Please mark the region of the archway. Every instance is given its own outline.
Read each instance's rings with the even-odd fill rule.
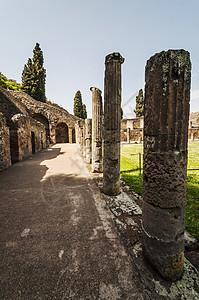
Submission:
[[[67,124],[62,122],[63,123],[58,123],[55,129],[55,133],[56,143],[68,143],[69,141],[68,127]]]
[[[46,136],[46,141],[47,145],[46,145],[47,147],[50,142],[50,137],[49,126],[49,122],[47,118],[43,115],[39,113],[34,113],[36,114],[31,115],[32,118],[38,121],[44,125],[45,126]],[[43,136],[40,138],[42,139],[41,143],[43,144]]]

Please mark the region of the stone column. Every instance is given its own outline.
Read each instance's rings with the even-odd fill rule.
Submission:
[[[81,143],[80,128],[80,121],[77,121],[76,125],[75,123],[75,128],[76,142],[79,149],[81,148]]]
[[[190,90],[191,66],[189,52],[182,50],[171,50],[156,54],[147,61],[145,77],[146,82],[145,89],[144,137],[143,199],[143,248],[146,255],[154,266],[166,280],[176,280],[182,275],[184,262],[184,241],[185,219],[186,184],[187,162],[187,151],[188,129],[189,112]]]
[[[130,143],[130,137],[131,129],[129,128],[127,128],[127,143]]]
[[[69,143],[72,143],[72,132],[73,128],[71,127],[69,127]]]
[[[102,172],[102,132],[103,114],[102,103],[101,90],[95,87],[91,87],[90,89],[92,92],[92,172]]]
[[[83,155],[84,140],[84,128],[82,123],[80,121],[79,128],[79,143],[80,147],[79,148],[82,155]]]
[[[86,144],[86,163],[90,164],[92,161],[92,119],[87,119],[85,120],[86,132],[85,136]]]
[[[86,156],[86,146],[85,131],[86,131],[85,122],[84,123],[82,129],[82,144],[83,148],[81,149],[83,149],[83,153],[81,154],[83,154],[83,158],[87,157]]]
[[[120,192],[120,137],[121,115],[121,65],[124,61],[124,58],[118,53],[113,53],[106,56],[105,63],[106,68],[105,71],[104,101],[104,150],[103,173],[103,193],[110,195],[118,195]]]

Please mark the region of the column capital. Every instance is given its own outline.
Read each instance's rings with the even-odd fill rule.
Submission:
[[[98,88],[96,87],[90,87],[90,89],[93,93],[93,91],[97,91],[101,93],[103,92]]]
[[[119,52],[114,52],[106,56],[105,60],[105,64],[115,61],[113,62],[119,62],[120,64],[124,63],[124,59],[125,60],[121,55]]]

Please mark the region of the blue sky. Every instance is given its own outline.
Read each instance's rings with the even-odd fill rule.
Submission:
[[[0,0],[1,39],[0,56],[0,71],[9,78],[15,79],[21,83],[21,74],[28,57],[32,57],[32,51],[36,43],[39,43],[43,52],[47,74],[46,83],[46,94],[48,99],[61,105],[71,113],[73,113],[73,100],[77,90],[81,90],[83,101],[87,107],[89,117],[91,117],[91,94],[90,87],[95,86],[101,89],[103,96],[104,82],[104,66],[105,56],[112,52],[120,52],[125,59],[122,69],[122,104],[126,117],[131,117],[135,103],[135,97],[126,105],[129,98],[137,93],[140,88],[144,88],[144,76],[146,61],[153,55],[163,50],[174,49],[184,49],[190,52],[192,65],[191,111],[199,111],[199,19],[199,0],[169,0],[165,1],[157,0],[47,0]]]

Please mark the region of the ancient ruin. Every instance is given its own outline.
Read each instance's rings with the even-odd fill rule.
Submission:
[[[146,255],[152,263],[158,270],[164,278],[168,279],[175,280],[181,277],[183,271],[184,259],[184,241],[185,219],[186,184],[187,162],[187,151],[188,129],[189,112],[190,90],[191,66],[189,53],[183,50],[171,50],[156,54],[147,61],[146,72],[144,130],[144,159],[143,182],[143,247]]]
[[[102,136],[103,116],[102,99],[101,94],[101,90],[95,87],[91,87],[90,89],[92,92],[92,172],[102,172]]]
[[[24,159],[46,147],[51,143],[73,143],[76,141],[75,132],[75,125],[79,118],[75,117],[62,108],[57,105],[52,105],[34,100],[33,98],[23,92],[17,91],[9,91],[0,87],[0,109],[1,113],[0,118],[1,127],[0,132],[0,150],[0,170],[3,170],[16,162]]]
[[[105,194],[112,195],[116,195],[120,193],[120,138],[121,116],[121,65],[124,61],[124,58],[118,53],[113,53],[106,56],[105,63],[105,72],[104,95],[104,149],[103,172],[103,190]]]
[[[128,143],[133,142],[138,143],[142,141],[143,141],[143,133],[144,121],[144,117],[137,117],[139,118],[126,119],[122,119],[121,122],[121,142],[126,142]]]

